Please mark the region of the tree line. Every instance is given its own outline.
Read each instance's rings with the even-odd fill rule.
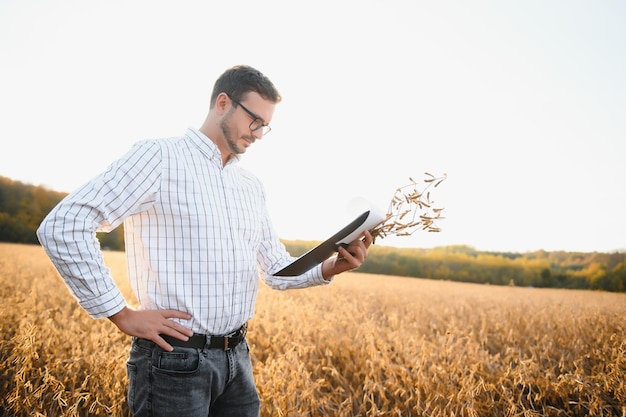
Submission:
[[[0,242],[6,242],[30,244],[39,244],[36,234],[36,231],[43,218],[68,194],[50,190],[42,186],[35,186],[10,179],[6,177],[0,176]],[[103,248],[114,250],[124,250],[123,233],[123,228],[119,227],[110,233],[96,233]]]
[[[521,253],[479,251],[470,246],[456,245],[430,249],[400,248],[372,245],[367,261],[359,268],[359,272],[401,276],[438,279],[488,284],[577,289],[593,289],[620,292],[626,291],[626,252],[607,253],[587,253],[556,251],[540,251]],[[27,184],[0,176],[0,241],[31,244],[38,244],[36,231],[40,223],[50,210],[67,194],[49,190],[44,187]],[[123,225],[109,233],[97,233],[102,248],[113,250],[124,250]],[[284,241],[285,247],[296,257],[320,243],[313,241]]]
[[[588,289],[622,292],[626,291],[626,252],[607,253],[592,252],[588,253],[557,251],[550,252],[542,250],[524,253],[495,252],[479,251],[470,246],[462,245],[443,246],[430,249],[401,248],[373,245],[370,249],[368,258],[358,271],[370,273],[499,285],[508,285],[549,288]],[[296,256],[309,250],[320,242],[300,241],[283,241],[289,251]]]

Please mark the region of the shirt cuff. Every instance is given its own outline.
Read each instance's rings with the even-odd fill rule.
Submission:
[[[326,285],[331,283],[334,279],[335,275],[332,276],[327,279],[324,279],[322,271],[322,263],[319,263],[314,270],[314,278],[315,282],[319,285]]]
[[[121,311],[127,305],[126,301],[120,291],[116,287],[108,293],[102,295],[96,299],[86,300],[79,300],[81,307],[93,318],[102,318],[109,317]]]

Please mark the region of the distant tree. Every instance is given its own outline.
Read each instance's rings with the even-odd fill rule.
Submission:
[[[49,190],[43,187],[27,184],[0,176],[0,241],[17,243],[38,244],[36,231],[43,218],[68,194]],[[123,229],[121,226],[110,233],[97,233],[102,246],[112,250],[124,250]]]
[[[552,287],[554,281],[551,272],[549,268],[543,268],[541,271],[540,275],[541,281],[541,286],[544,287]]]

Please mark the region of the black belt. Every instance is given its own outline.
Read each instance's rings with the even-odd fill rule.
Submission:
[[[230,350],[237,346],[245,337],[247,330],[247,322],[239,329],[229,335],[221,336],[216,336],[200,334],[195,334],[186,341],[184,341],[165,335],[160,335],[167,343],[173,346],[179,347],[194,348],[201,349],[206,347],[214,349]]]

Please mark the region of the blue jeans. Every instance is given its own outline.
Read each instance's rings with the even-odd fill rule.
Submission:
[[[133,338],[127,368],[129,382],[128,405],[134,417],[188,417],[251,416],[258,417],[260,413],[260,402],[253,376],[249,348],[245,339],[233,349],[227,351],[207,348],[202,349],[175,347],[172,352],[165,351],[149,340]]]

